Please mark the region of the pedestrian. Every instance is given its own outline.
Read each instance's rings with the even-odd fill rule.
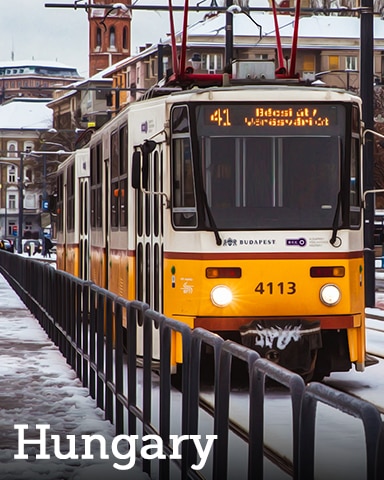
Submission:
[[[53,244],[49,238],[45,236],[43,238],[43,249],[42,253],[43,257],[49,256],[47,257],[51,258],[51,253],[50,251],[53,246]]]
[[[52,241],[47,237],[46,238],[46,252],[50,259],[51,257],[51,250],[53,246],[53,245]]]

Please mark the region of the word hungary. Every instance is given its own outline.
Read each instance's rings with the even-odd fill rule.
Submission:
[[[84,443],[84,452],[80,457],[76,450],[76,440],[75,435],[67,435],[68,444],[66,450],[66,454],[61,452],[61,441],[59,435],[50,435],[53,445],[53,452],[55,457],[60,460],[73,459],[95,459],[94,454],[91,447],[96,446],[100,449],[98,454],[100,459],[110,459],[109,454],[107,454],[106,441],[104,437],[100,434],[88,435],[80,435]],[[113,438],[111,445],[112,454],[114,458],[125,462],[113,463],[113,467],[118,470],[130,470],[135,464],[137,454],[136,447],[136,443],[139,439],[139,435],[126,435],[122,434]],[[183,441],[190,440],[194,443],[199,459],[198,463],[190,466],[195,470],[201,470],[204,466],[217,435],[206,435],[206,444],[204,448],[201,442],[201,435],[170,435],[170,444],[172,448],[172,453],[167,456],[171,459],[181,459],[180,448]],[[19,424],[13,426],[18,432],[18,453],[14,455],[14,459],[28,459],[28,454],[25,453],[24,448],[27,445],[34,445],[40,447],[40,453],[36,453],[36,459],[48,460],[52,457],[47,451],[47,432],[50,428],[49,424],[36,425],[36,429],[40,431],[40,438],[36,439],[29,439],[25,438],[25,431],[29,429],[27,424]],[[151,442],[141,446],[140,453],[141,458],[150,460],[155,459],[165,459],[166,455],[164,454],[163,441],[161,437],[157,435],[146,435],[142,437],[142,442]],[[123,453],[118,449],[122,446],[128,447],[127,451]]]

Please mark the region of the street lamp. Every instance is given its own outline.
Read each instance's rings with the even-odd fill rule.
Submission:
[[[18,220],[18,240],[17,251],[20,255],[22,252],[23,224],[24,208],[24,155],[27,155],[31,153],[32,147],[28,146],[25,151],[20,152],[20,163],[18,184],[19,190],[19,197]]]
[[[24,176],[23,172],[24,168],[24,152],[20,152],[20,160],[19,177],[18,182],[19,192],[18,223],[18,240],[17,251],[20,255],[22,252],[22,245],[23,231],[22,233],[23,225],[23,203],[24,197],[23,193],[24,185]]]

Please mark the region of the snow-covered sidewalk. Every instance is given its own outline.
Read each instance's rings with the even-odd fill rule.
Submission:
[[[111,423],[103,419],[103,412],[96,407],[95,403],[69,366],[60,352],[3,277],[0,274],[0,480],[79,479],[149,479],[137,465],[128,470],[119,471],[113,465],[114,463],[127,464],[127,460],[117,460],[113,455],[109,455],[109,459],[83,459],[84,445],[81,440],[83,435],[99,435],[105,438],[108,453],[115,434]],[[62,456],[68,451],[70,441],[65,437],[70,434],[76,441],[76,451],[78,459],[59,459],[53,448],[52,435],[58,435],[60,439],[60,449]],[[51,425],[47,431],[46,453],[49,459],[40,459],[35,457],[42,453],[41,444],[28,443],[28,440],[39,439],[42,431],[35,425]],[[24,453],[28,459],[15,459],[14,455],[18,453],[23,435],[25,439]],[[22,430],[18,425],[28,425],[28,430]]]

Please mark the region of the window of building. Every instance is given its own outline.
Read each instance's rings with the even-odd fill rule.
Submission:
[[[166,73],[169,68],[169,58],[166,56],[164,56],[163,59],[163,72]]]
[[[223,63],[221,54],[202,54],[201,59],[202,57],[202,62],[201,66],[202,70],[207,70],[210,74],[216,73],[222,71],[222,65]]]
[[[7,157],[11,157],[13,158],[17,157],[17,143],[12,141],[13,142],[8,142],[7,147]]]
[[[34,145],[33,142],[29,141],[26,141],[24,144],[24,152],[30,152],[34,149]]]
[[[152,78],[156,76],[156,64],[154,59],[150,59],[146,61],[145,62],[145,78],[147,79]]]
[[[353,56],[347,56],[345,59],[345,68],[348,70],[352,70],[356,71],[357,69],[357,57]]]
[[[96,47],[101,47],[101,29],[99,28],[97,28],[96,33]]]
[[[113,26],[110,28],[109,41],[109,47],[111,48],[115,48],[116,46],[116,38],[115,29]]]
[[[17,226],[14,222],[10,221],[9,223],[8,221],[8,228],[7,233],[8,231],[8,236],[12,236],[14,231],[14,227],[16,230]]]
[[[314,55],[308,55],[308,54],[303,56],[302,71],[302,78],[305,80],[314,81],[315,79],[315,59]]]
[[[36,209],[37,207],[36,201],[36,197],[34,193],[25,193],[24,200],[24,208],[27,209]]]
[[[330,55],[329,58],[329,70],[335,70],[339,69],[339,57],[334,55]]]
[[[315,59],[313,55],[304,55],[303,60],[303,71],[315,71]]]
[[[7,208],[10,209],[16,209],[17,203],[17,197],[16,193],[12,193],[8,192],[7,197]]]
[[[127,48],[128,50],[128,31],[127,27],[125,27],[123,28],[122,39],[122,48],[126,50]]]
[[[7,182],[10,183],[16,183],[17,179],[16,178],[16,167],[13,165],[9,166],[8,167],[7,178]]]

